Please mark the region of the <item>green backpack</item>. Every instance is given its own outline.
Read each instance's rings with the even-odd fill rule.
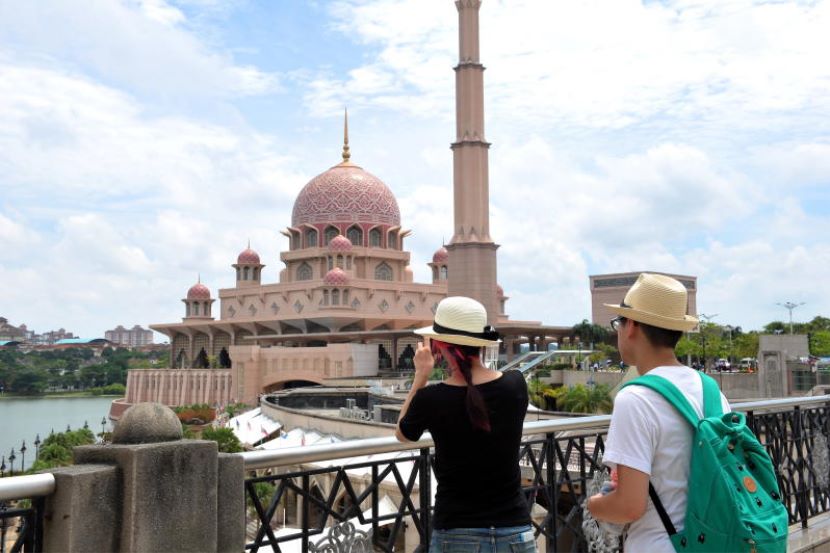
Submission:
[[[788,536],[788,513],[782,502],[775,473],[769,456],[745,421],[743,413],[732,412],[724,414],[718,384],[710,377],[699,372],[703,386],[704,417],[700,419],[681,391],[667,379],[654,375],[644,375],[625,384],[645,386],[659,393],[687,420],[694,430],[693,450],[691,456],[687,506],[682,532],[676,531],[653,487],[649,484],[650,496],[677,552],[745,552],[782,553],[786,551]]]

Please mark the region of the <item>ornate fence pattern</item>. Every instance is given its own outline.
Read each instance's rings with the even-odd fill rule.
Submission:
[[[265,474],[246,480],[249,514],[258,528],[245,548],[251,550],[295,551],[289,545],[294,540],[302,540],[302,550],[326,537],[327,527],[342,521],[350,521],[370,529],[375,551],[400,551],[407,523],[414,525],[421,551],[429,541],[429,517],[434,478],[429,470],[433,461],[428,447],[408,453],[403,451],[391,456],[370,456],[361,463],[328,461],[329,466],[276,474]],[[584,429],[573,423],[566,431],[533,432],[561,421],[526,424],[520,459],[525,485],[524,490],[537,536],[545,535],[548,552],[570,551],[585,552],[588,548],[582,529],[582,507],[588,483],[595,476],[604,448],[607,417],[584,418]],[[783,502],[789,510],[791,524],[800,523],[806,527],[809,518],[830,511],[830,450],[827,445],[830,426],[830,402],[820,402],[804,408],[798,406],[782,411],[768,411],[778,400],[746,404],[738,409],[747,412],[748,423],[768,450],[778,473]],[[269,483],[276,491],[265,505],[256,497],[256,483]],[[383,493],[395,496],[394,513],[381,513],[377,506]],[[300,515],[287,523],[276,516],[279,509],[298,511]],[[327,485],[318,482],[316,493],[311,481],[323,474],[330,474]],[[286,501],[286,492],[293,494],[293,501]],[[304,466],[300,461],[293,468]]]
[[[0,500],[0,553],[34,552],[42,550],[43,536],[43,509],[45,501],[43,497],[5,502]]]

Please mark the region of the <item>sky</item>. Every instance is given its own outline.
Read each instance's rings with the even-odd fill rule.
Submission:
[[[294,200],[306,182],[340,161],[343,109],[348,106],[352,161],[382,179],[397,196],[404,227],[414,231],[407,244],[416,281],[428,283],[431,255],[452,233],[452,158],[449,145],[454,139],[454,66],[457,62],[457,13],[452,0],[92,0],[80,6],[69,0],[0,0],[0,315],[42,333],[62,327],[83,337],[99,337],[114,326],[174,322],[183,317],[185,291],[199,279],[213,291],[234,286],[233,262],[249,241],[265,262],[263,282],[277,282]],[[697,308],[718,323],[752,329],[789,317],[780,302],[804,303],[792,313],[796,322],[830,314],[830,11],[830,0],[585,0],[484,0],[481,9],[481,56],[485,71],[486,137],[490,143],[491,235],[500,246],[498,272],[511,318],[568,326],[590,317],[589,275],[625,271],[660,271],[698,276]]]

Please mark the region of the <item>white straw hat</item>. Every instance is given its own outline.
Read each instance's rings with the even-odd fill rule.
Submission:
[[[433,325],[421,328],[413,331],[417,334],[445,342],[459,345],[482,346],[494,345],[500,342],[498,333],[492,327],[487,325],[487,315],[485,307],[477,301],[471,298],[459,296],[445,298],[438,304],[435,314]]]
[[[675,279],[664,275],[641,273],[626,295],[621,305],[603,304],[617,314],[623,317],[652,326],[669,330],[690,331],[698,324],[698,319],[687,314],[687,291],[684,285]]]

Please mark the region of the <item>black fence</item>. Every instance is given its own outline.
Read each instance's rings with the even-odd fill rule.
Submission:
[[[246,480],[248,539],[246,550],[257,551],[262,549],[282,552],[309,551],[339,524],[346,523],[366,531],[376,551],[402,551],[405,543],[411,548],[416,539],[420,551],[425,551],[430,537],[431,490],[435,484],[431,470],[433,458],[428,448],[372,455],[356,463],[349,460],[309,463],[295,462],[294,469],[309,467],[303,470],[270,469]],[[598,463],[604,450],[605,430],[577,430],[526,436],[521,446],[520,461],[524,483],[524,490],[536,534],[545,536],[548,552],[588,552],[588,544],[582,530],[582,505],[590,482],[601,468]],[[801,523],[805,528],[810,518],[830,510],[830,464],[828,402],[774,412],[747,410],[747,421],[769,452],[778,475],[783,502],[787,507],[791,524]]]
[[[35,552],[43,551],[43,515],[45,499],[41,497],[37,498],[0,502],[0,553]]]

